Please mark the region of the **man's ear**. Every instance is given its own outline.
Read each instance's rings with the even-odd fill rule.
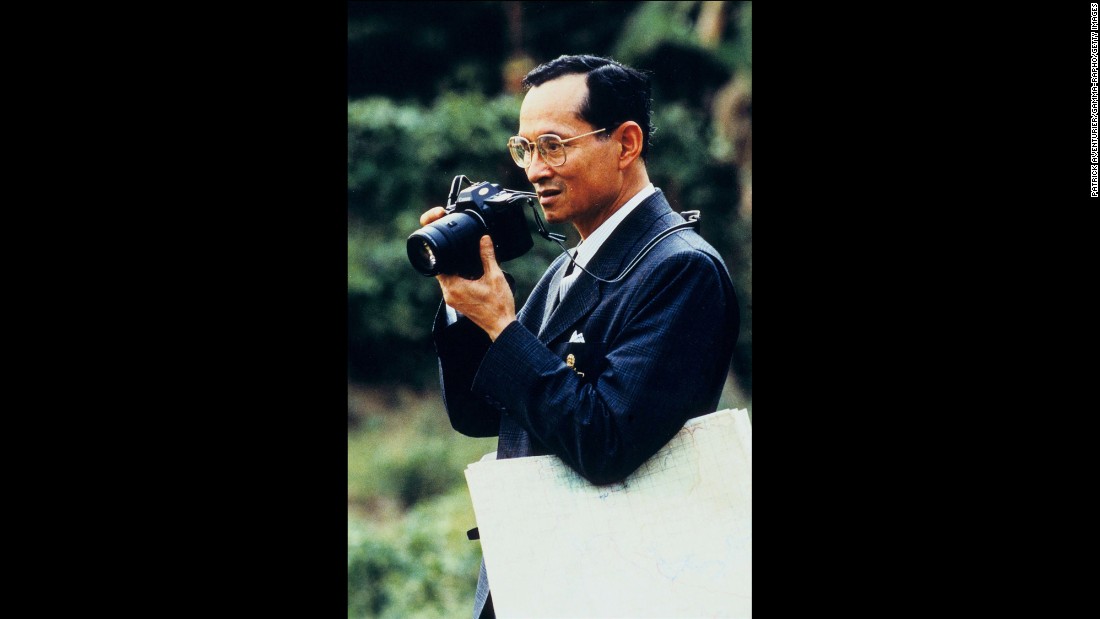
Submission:
[[[621,146],[621,151],[619,157],[619,170],[624,169],[634,162],[641,154],[644,141],[644,136],[641,128],[635,121],[625,121],[615,132],[619,134],[618,141]]]

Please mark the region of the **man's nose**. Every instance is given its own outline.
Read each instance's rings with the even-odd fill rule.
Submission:
[[[551,177],[553,173],[553,168],[545,163],[542,158],[537,149],[537,148],[531,150],[531,163],[526,169],[526,174],[528,179],[531,184],[537,184],[540,180]]]

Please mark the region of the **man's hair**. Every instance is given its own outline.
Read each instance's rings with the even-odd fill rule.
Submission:
[[[584,73],[589,96],[580,104],[579,117],[597,128],[608,128],[607,132],[597,135],[597,138],[606,139],[615,128],[627,121],[634,121],[641,127],[643,134],[641,157],[644,161],[648,153],[652,131],[651,120],[651,89],[649,76],[641,71],[626,66],[612,59],[588,55],[563,55],[531,70],[524,78],[522,84],[528,89],[565,75]]]

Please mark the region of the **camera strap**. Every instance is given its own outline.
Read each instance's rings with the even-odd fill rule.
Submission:
[[[590,272],[583,266],[577,263],[573,254],[564,244],[566,236],[550,232],[546,228],[533,203],[529,203],[536,225],[541,236],[558,244],[572,262],[572,267],[576,267],[598,281],[605,283],[616,283],[624,279],[658,243],[673,234],[682,230],[693,229],[698,231],[701,212],[697,210],[685,211],[680,214],[687,222],[675,225],[658,234],[645,245],[619,275],[612,279],[604,279]]]
[[[515,192],[515,193],[528,196],[534,199],[527,203],[531,209],[534,221],[535,221],[539,234],[548,240],[556,242],[567,254],[568,252],[562,243],[567,239],[564,235],[553,233],[547,230],[543,221],[536,208],[537,200],[537,194],[530,192]]]

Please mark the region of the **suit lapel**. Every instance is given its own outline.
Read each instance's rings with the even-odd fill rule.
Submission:
[[[565,297],[555,310],[549,313],[538,335],[538,339],[544,343],[548,343],[560,335],[571,325],[594,308],[598,302],[600,297],[597,282],[583,272],[578,279],[570,288]],[[548,308],[553,304],[547,303]]]
[[[585,269],[604,279],[616,277],[653,234],[648,234],[663,214],[674,214],[660,190],[657,190],[623,220],[598,251]],[[553,341],[599,304],[603,284],[583,271],[569,289],[562,301],[552,312],[549,308],[554,304],[548,300],[538,339],[546,344]],[[549,287],[549,294],[556,294],[561,280],[563,270],[559,264]]]
[[[563,255],[564,260],[560,259],[556,260],[551,267],[553,274],[548,289],[547,295],[543,307],[543,318],[540,325],[545,326],[549,320],[552,312],[556,305],[555,301],[559,293],[560,284],[563,277],[565,262],[568,258]]]

